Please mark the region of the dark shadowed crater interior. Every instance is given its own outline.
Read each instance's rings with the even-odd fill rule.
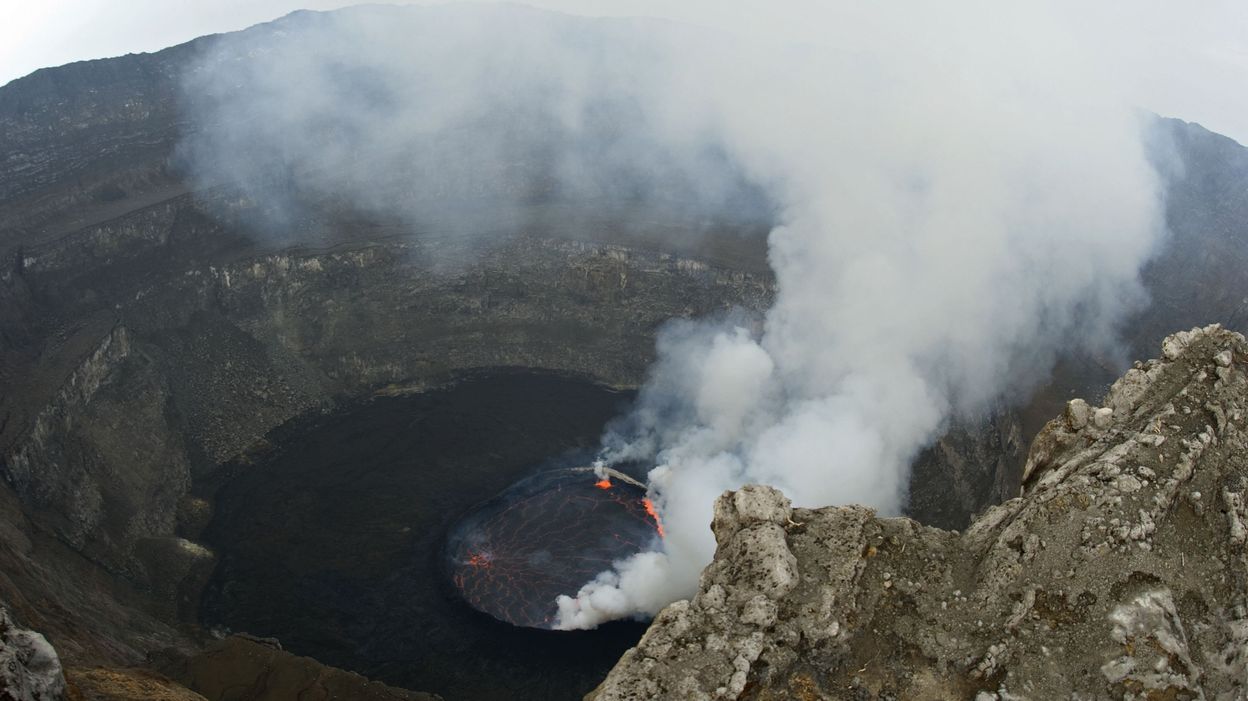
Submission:
[[[556,624],[556,596],[572,593],[617,561],[652,548],[663,531],[643,485],[614,470],[583,467],[544,471],[523,480],[472,511],[451,530],[447,545],[448,577],[469,605],[502,621],[520,626],[550,629]]]
[[[473,510],[531,474],[586,464],[605,425],[632,397],[585,381],[547,374],[501,372],[469,378],[445,389],[409,396],[383,397],[350,405],[330,415],[294,421],[269,435],[269,450],[234,464],[213,484],[200,485],[201,492],[215,491],[215,513],[205,537],[221,558],[201,603],[204,623],[281,639],[286,649],[402,687],[442,694],[447,699],[577,699],[597,685],[621,653],[640,638],[642,623],[617,623],[589,632],[559,632],[512,626],[467,606],[447,574],[447,534],[456,523],[470,522]],[[623,514],[639,527],[652,528],[643,510],[638,518]]]

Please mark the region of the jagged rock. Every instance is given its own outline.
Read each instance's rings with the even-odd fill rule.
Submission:
[[[926,524],[949,529],[964,529],[973,517],[989,505],[998,503],[1017,494],[1027,450],[1021,417],[1017,409],[1001,403],[991,408],[988,414],[977,417],[960,417],[952,422],[945,434],[918,455],[912,464],[909,501],[904,514]]]
[[[1185,632],[1170,591],[1162,589],[1145,592],[1128,602],[1115,608],[1110,617],[1113,627],[1111,637],[1123,647],[1123,655],[1105,663],[1101,670],[1115,695],[1126,700],[1158,698],[1204,698],[1201,686],[1202,671],[1192,658]]]
[[[1072,430],[1077,431],[1085,427],[1088,423],[1091,416],[1092,410],[1085,400],[1081,399],[1073,399],[1067,405],[1066,414],[1065,414],[1068,427]]]
[[[668,606],[590,697],[598,701],[681,699],[975,698],[980,699],[1243,699],[1248,692],[1248,520],[1244,499],[1248,482],[1248,376],[1241,361],[1222,366],[1222,358],[1248,358],[1244,337],[1210,325],[1167,338],[1162,359],[1143,363],[1112,386],[1101,410],[1071,401],[1063,418],[1050,422],[1034,442],[1025,494],[986,511],[962,534],[926,527],[907,519],[879,518],[862,506],[792,509],[781,493],[756,485],[722,496],[715,507],[716,557],[703,573],[697,596]],[[1217,495],[1217,508],[1205,508],[1205,495]]]
[[[1092,417],[1092,423],[1095,428],[1102,430],[1109,428],[1113,419],[1113,409],[1108,407],[1101,407],[1094,411]]]
[[[19,627],[13,622],[5,608],[0,607],[0,701],[54,701],[64,698],[65,682],[59,656],[42,634]]]

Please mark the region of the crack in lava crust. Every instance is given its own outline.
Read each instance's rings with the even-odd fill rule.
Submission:
[[[574,468],[544,472],[521,481],[472,511],[449,532],[446,549],[448,574],[455,589],[470,606],[497,619],[517,626],[550,629],[556,618],[556,598],[562,594],[573,595],[584,585],[617,561],[654,548],[663,531],[643,485],[628,476],[610,469]]]

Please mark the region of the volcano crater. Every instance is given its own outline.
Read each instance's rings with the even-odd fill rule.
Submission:
[[[538,532],[519,527],[514,509],[498,519],[497,507],[524,503],[544,518],[561,513],[576,530],[563,551],[549,540],[536,547],[513,543],[511,552],[530,562],[544,549],[552,566],[579,554],[589,559],[533,584],[523,601],[530,611],[543,611],[535,596],[566,583],[571,593],[620,554],[649,545],[657,524],[643,507],[644,489],[617,472],[608,491],[594,485],[601,480],[583,466],[606,423],[631,397],[631,392],[613,390],[586,380],[552,373],[502,370],[476,374],[441,390],[353,402],[330,414],[300,418],[269,433],[270,452],[229,465],[215,491],[215,513],[203,537],[220,558],[204,594],[200,617],[205,625],[278,638],[287,649],[401,687],[428,690],[453,699],[539,698],[572,700],[586,694],[645,629],[642,623],[614,623],[594,631],[552,632],[539,618],[499,615],[503,609],[466,602],[465,591],[440,574],[459,547],[480,542],[481,526],[505,526],[509,536],[525,539]],[[504,603],[497,580],[468,577],[476,590]],[[508,559],[496,548],[495,572],[507,568]],[[634,540],[612,541],[612,531]]]

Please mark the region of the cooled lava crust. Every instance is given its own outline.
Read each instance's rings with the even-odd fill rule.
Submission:
[[[557,614],[556,599],[559,595],[573,595],[599,573],[611,568],[613,562],[654,548],[663,531],[643,486],[627,476],[609,469],[600,476],[593,468],[573,468],[544,472],[518,482],[494,498],[475,508],[449,532],[447,544],[447,564],[452,585],[470,606],[497,619],[517,626],[552,629]]]

